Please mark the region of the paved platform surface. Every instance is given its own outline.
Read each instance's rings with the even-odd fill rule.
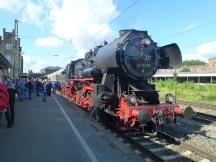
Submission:
[[[22,102],[17,101],[15,107],[16,115],[14,127],[9,129],[5,127],[0,128],[0,161],[3,162],[87,162],[91,161],[112,162],[134,162],[145,161],[144,158],[137,154],[131,149],[123,143],[108,130],[105,129],[101,124],[96,122],[85,112],[69,102],[64,98],[56,94],[47,98],[47,102],[43,103],[41,97],[33,97],[33,99]]]

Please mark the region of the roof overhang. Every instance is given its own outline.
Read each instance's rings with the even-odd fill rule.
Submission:
[[[213,73],[177,73],[177,77],[215,77],[216,76],[216,72],[211,72]],[[166,73],[162,74],[158,73],[153,76],[154,77],[174,77],[174,74],[172,73]]]
[[[0,67],[5,69],[12,68],[13,67],[11,63],[0,53]]]

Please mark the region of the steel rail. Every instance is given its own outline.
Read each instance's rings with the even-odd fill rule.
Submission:
[[[168,138],[170,140],[171,138],[174,142],[175,141],[179,142],[179,146],[184,148],[185,149],[189,150],[199,155],[200,156],[205,157],[203,158],[209,159],[213,161],[215,161],[216,157],[216,154],[213,154],[205,150],[201,149],[198,147],[192,144],[190,144],[184,141],[174,137],[164,132],[160,131],[158,131],[159,135],[161,135],[161,137]]]
[[[145,155],[147,156],[152,160],[159,162],[165,162],[160,156],[154,153],[150,150],[144,146],[142,145],[138,142],[137,142],[131,138],[127,135],[123,133],[118,133],[118,136],[122,137],[126,142],[130,144],[134,147],[140,151]]]
[[[209,114],[199,112],[195,112],[194,116],[193,116],[192,120],[200,122],[203,122],[208,124],[215,123],[216,125],[216,116]]]
[[[216,110],[216,105],[208,103],[199,102],[191,101],[181,100],[177,100],[177,103],[181,105],[186,105],[195,107],[204,108],[211,109],[212,110]]]

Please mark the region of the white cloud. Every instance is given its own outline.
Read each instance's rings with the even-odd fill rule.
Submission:
[[[44,10],[45,6],[44,6],[45,4],[40,0],[34,2],[30,0],[0,0],[0,9],[6,10],[15,13],[21,13],[21,21],[25,23],[29,23],[35,24],[39,26],[41,26],[46,19],[46,10]]]
[[[17,12],[23,7],[26,2],[26,0],[0,0],[0,9],[7,10],[13,12]]]
[[[190,53],[187,53],[183,54],[183,58],[184,60],[199,59],[205,61],[207,61],[209,58],[214,57],[216,56],[216,41],[211,41],[213,42],[204,43],[200,45],[197,46],[195,51]]]
[[[85,49],[79,49],[76,54],[77,58],[84,58],[85,54]]]
[[[53,48],[53,47],[55,48],[59,47],[63,44],[63,40],[60,39],[55,37],[48,37],[44,38],[40,38],[36,39],[35,43],[38,47],[42,47]]]
[[[43,14],[43,6],[41,4],[37,4],[29,1],[30,2],[27,2],[24,6],[23,10],[22,11],[22,21],[26,23],[32,23],[37,25],[40,26],[42,25],[42,18],[41,18]]]
[[[52,23],[52,30],[51,28],[52,33],[59,37],[68,41],[72,39],[72,46],[78,51],[78,55],[80,55],[80,51],[86,51],[95,46],[95,44],[100,42],[105,39],[109,40],[114,36],[114,32],[108,24],[115,16],[117,16],[118,12],[115,5],[113,4],[112,0],[90,0],[92,1],[84,0],[80,1],[74,0],[63,0],[61,5],[54,4],[50,7],[50,11],[49,18]],[[101,32],[98,34],[96,33]]]
[[[198,53],[203,54],[207,56],[216,55],[216,41],[212,41],[212,42],[205,43],[198,46],[197,48],[197,52],[200,52]]]
[[[23,56],[24,62],[24,64],[30,64],[31,62],[31,57],[27,55],[25,55]]]
[[[93,48],[97,45],[101,44],[103,40],[111,41],[117,34],[113,30],[109,24],[119,13],[116,5],[112,2],[115,0],[80,0],[82,1],[74,0],[46,0],[48,1],[40,0],[0,0],[0,7],[9,10],[17,10],[16,12],[20,13],[23,21],[27,23],[31,23],[39,26],[44,28],[43,24],[49,26],[51,34],[63,40],[72,41],[71,45],[77,52],[77,56],[81,57],[81,52],[87,51],[91,48]],[[36,44],[40,46],[52,46],[52,44],[59,45],[60,41],[56,40],[50,44],[50,40],[38,38],[38,39]]]
[[[38,72],[43,68],[44,68],[49,64],[44,60],[39,58],[28,56],[30,55],[25,55],[23,56],[24,58],[24,72],[28,72],[28,70],[33,70],[33,72]]]

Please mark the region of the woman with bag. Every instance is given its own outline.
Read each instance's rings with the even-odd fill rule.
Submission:
[[[0,109],[1,115],[2,117],[2,113],[5,112],[5,115],[7,123],[7,127],[9,128],[11,127],[11,123],[9,111],[9,96],[8,92],[7,87],[3,82],[2,84],[2,79],[0,75]]]

